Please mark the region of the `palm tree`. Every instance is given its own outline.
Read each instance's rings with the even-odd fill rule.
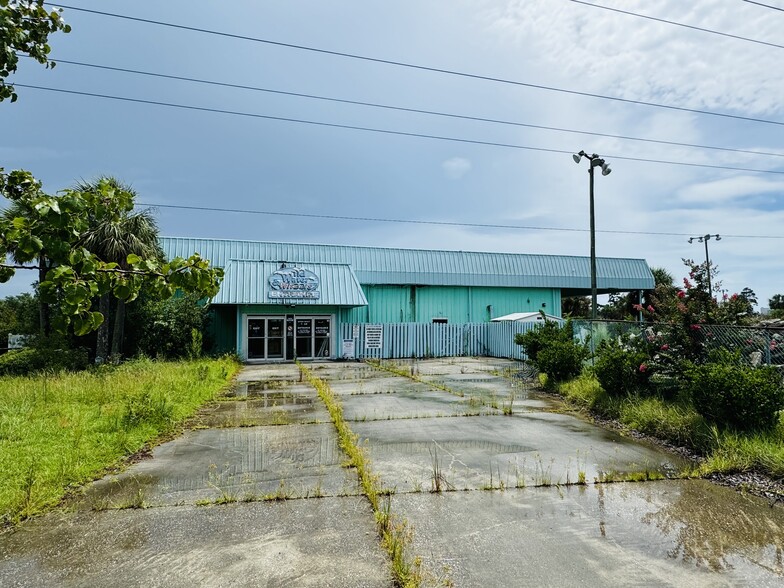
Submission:
[[[159,233],[157,224],[149,210],[142,211],[123,213],[117,220],[91,220],[89,229],[82,234],[80,244],[104,262],[114,262],[124,269],[128,267],[126,260],[128,255],[135,254],[144,258],[164,259],[158,240]],[[111,292],[101,296],[99,303],[99,310],[106,318],[97,333],[96,354],[96,362],[105,361],[109,356],[109,316]],[[125,308],[125,301],[117,298],[116,303],[111,345],[111,354],[116,356],[121,353],[124,330]],[[85,192],[93,192],[99,190],[99,184],[107,182],[114,190],[128,192],[135,200],[136,194],[131,188],[112,177],[101,177],[91,182],[81,182],[73,188]]]

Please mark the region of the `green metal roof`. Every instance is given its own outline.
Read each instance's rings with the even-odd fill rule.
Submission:
[[[232,240],[162,237],[161,243],[166,255],[187,257],[197,252],[217,266],[226,268],[231,261],[259,261],[272,262],[340,264],[350,265],[360,284],[396,284],[550,288],[559,288],[570,294],[590,292],[590,257],[574,256],[406,249],[352,246],[305,244]],[[615,258],[597,258],[597,287],[600,292],[652,289],[655,284],[651,270],[644,259]]]
[[[367,306],[367,301],[356,276],[348,264],[311,263],[296,264],[297,268],[312,272],[319,280],[319,286],[313,290],[318,296],[311,298],[300,298],[272,297],[277,293],[269,286],[269,280],[281,267],[281,263],[266,261],[231,260],[225,267],[225,277],[218,294],[211,302],[215,304],[288,304],[294,302],[298,305]]]

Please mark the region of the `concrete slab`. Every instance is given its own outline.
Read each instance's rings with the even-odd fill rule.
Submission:
[[[784,578],[781,541],[784,536],[784,509],[770,509],[767,502],[698,480],[558,488],[532,488],[508,491],[394,495],[391,510],[407,518],[413,529],[413,552],[423,557],[423,567],[431,579],[450,577],[456,586],[731,586],[780,587]]]
[[[318,377],[335,381],[347,381],[367,380],[379,377],[385,377],[385,373],[363,362],[313,362],[304,364]]]
[[[152,459],[141,461],[120,474],[106,477],[94,483],[87,491],[82,508],[113,508],[137,504],[158,506],[163,505],[192,504],[201,501],[221,501],[244,500],[277,494],[282,497],[333,496],[359,493],[355,471],[340,467],[345,458],[339,449],[333,424],[223,429],[208,429],[188,431],[179,438],[155,448]]]
[[[451,358],[438,358],[423,360],[392,360],[395,364],[409,368],[413,367],[418,374],[423,376],[430,375],[445,375],[490,373],[496,375],[502,375],[519,367],[520,363],[515,361],[495,358],[463,357],[453,357]]]
[[[297,423],[311,424],[331,422],[328,412],[312,387],[299,390],[300,386],[292,386],[283,391],[252,392],[235,400],[226,400],[204,406],[193,421],[195,426],[210,427],[245,427],[263,425],[285,425]]]
[[[528,413],[511,416],[485,416],[464,418],[399,420],[351,423],[352,429],[368,448],[373,471],[380,475],[385,485],[400,491],[430,490],[436,458],[442,481],[458,489],[476,489],[491,486],[515,487],[576,482],[581,471],[588,482],[608,472],[634,472],[647,470],[671,473],[687,464],[670,454],[595,426],[570,415],[547,413]]]
[[[388,372],[376,372],[372,378],[360,380],[329,380],[330,387],[335,394],[341,396],[360,394],[384,394],[404,391],[427,390],[432,390],[431,386],[421,384],[409,378],[401,376],[397,376]]]
[[[53,515],[31,521],[13,533],[0,536],[0,583],[4,588],[42,586],[84,587],[133,586],[176,588],[183,587],[280,587],[284,586],[388,588],[392,586],[387,561],[378,543],[369,506],[364,498],[346,497],[203,507],[184,507]]]
[[[245,365],[237,377],[237,382],[245,382],[252,381],[256,382],[263,381],[271,381],[278,380],[295,382],[300,380],[300,369],[293,363],[273,363],[271,364],[251,364]]]
[[[345,395],[341,398],[344,416],[347,420],[358,421],[427,418],[474,415],[495,413],[499,411],[479,404],[472,404],[469,398],[462,398],[442,391],[428,390],[420,384],[418,389],[382,394]]]

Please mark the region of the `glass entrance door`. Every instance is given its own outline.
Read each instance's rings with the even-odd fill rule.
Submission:
[[[247,360],[313,359],[330,357],[331,343],[331,316],[302,316],[289,315],[268,317],[260,316],[247,318]]]
[[[247,346],[248,354],[248,359],[282,359],[284,356],[284,319],[275,317],[255,317],[248,319],[248,342]]]

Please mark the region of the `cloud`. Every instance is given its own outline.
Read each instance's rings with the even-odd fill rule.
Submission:
[[[748,113],[767,114],[781,112],[780,92],[783,67],[770,48],[658,22],[566,2],[554,3],[550,0],[509,0],[502,3],[493,2],[485,14],[488,29],[539,56],[543,63],[562,73],[580,89],[591,88],[625,98],[678,104],[694,108],[738,110]],[[652,3],[639,0],[608,0],[602,4],[636,13],[775,43],[778,38],[779,19],[771,18],[770,12],[748,6],[730,10],[722,0],[707,0],[692,4],[669,0]]]
[[[448,179],[455,180],[461,179],[464,175],[470,171],[472,167],[470,160],[459,157],[453,157],[443,162],[442,166],[445,175]]]
[[[784,182],[767,180],[763,178],[750,176],[735,176],[717,180],[693,184],[685,187],[678,193],[681,201],[687,203],[705,203],[718,204],[766,193],[784,193]]]

